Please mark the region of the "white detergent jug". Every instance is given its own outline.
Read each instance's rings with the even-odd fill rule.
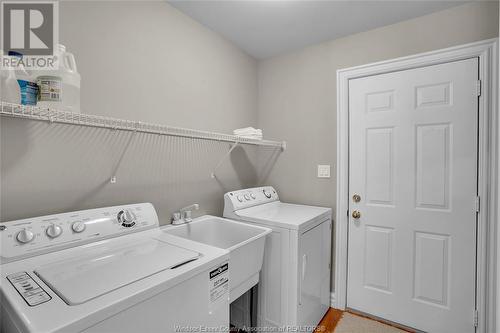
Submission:
[[[81,78],[78,72],[74,55],[66,50],[65,46],[59,44],[59,48],[61,52],[61,63],[64,70],[62,75],[64,96],[63,97],[63,104],[69,111],[73,112],[80,113],[80,84]]]
[[[19,104],[21,103],[21,93],[20,86],[18,83],[15,73],[14,69],[2,69],[0,72],[1,83],[0,84],[1,100],[4,102]]]
[[[14,75],[17,81],[19,88],[19,99],[15,103],[26,105],[37,105],[38,87],[35,80],[30,72],[26,70],[22,62],[23,55],[17,52],[9,51],[9,56],[17,58],[20,62],[17,63],[14,68],[7,70],[9,72],[6,77],[5,82],[9,84],[10,91],[8,93],[9,96],[5,97],[14,100],[15,90],[10,84],[12,81]]]
[[[38,105],[44,107],[54,108],[60,110],[78,113],[80,112],[80,76],[77,70],[75,58],[73,54],[67,51],[64,45],[59,44],[56,52],[57,60],[56,59],[58,70],[40,71],[37,76],[37,80],[40,90]]]
[[[2,68],[0,70],[0,97],[1,101],[16,104],[20,104],[21,100],[21,94],[20,87],[17,80],[14,69]],[[0,57],[4,56],[3,55],[3,51],[0,50]]]

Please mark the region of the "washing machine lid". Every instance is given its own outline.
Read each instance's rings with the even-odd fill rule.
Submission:
[[[272,202],[243,209],[236,211],[235,214],[245,221],[261,223],[271,227],[279,227],[288,229],[299,230],[308,229],[327,219],[331,219],[331,214],[332,210],[330,208],[313,206],[301,205],[285,203],[278,201]]]
[[[100,251],[92,248],[92,253],[67,260],[47,264],[36,269],[35,273],[60,297],[69,305],[78,305],[144,278],[164,270],[173,268],[187,262],[197,259],[200,255],[199,253],[178,247],[156,239],[146,239],[112,249],[104,248]]]

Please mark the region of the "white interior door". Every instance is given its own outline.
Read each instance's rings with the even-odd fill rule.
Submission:
[[[478,108],[478,58],[350,80],[349,85],[350,148],[349,175],[350,211],[348,256],[347,307],[360,311],[427,332],[474,332],[476,231]],[[361,213],[359,218],[352,217],[355,212]],[[359,202],[352,197],[357,194],[360,198]]]

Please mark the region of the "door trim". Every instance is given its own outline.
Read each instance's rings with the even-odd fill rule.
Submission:
[[[495,322],[497,302],[495,292],[497,268],[500,276],[500,265],[496,266],[496,258],[500,259],[500,243],[497,248],[497,231],[500,235],[500,228],[496,229],[499,202],[497,195],[500,181],[498,176],[499,118],[497,113],[498,105],[498,38],[487,40],[390,60],[338,70],[337,75],[337,178],[335,257],[335,308],[345,310],[347,302],[347,263],[349,190],[348,186],[349,172],[349,139],[348,90],[349,80],[369,76],[439,64],[476,57],[479,57],[479,80],[481,80],[481,94],[479,101],[478,192],[481,198],[481,208],[478,216],[476,290],[476,304],[479,315],[476,333],[494,332],[496,325],[500,324]]]

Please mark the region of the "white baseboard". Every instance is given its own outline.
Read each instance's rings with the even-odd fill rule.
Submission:
[[[336,304],[335,293],[333,292],[331,292],[330,297],[330,307],[335,308],[336,308]]]

